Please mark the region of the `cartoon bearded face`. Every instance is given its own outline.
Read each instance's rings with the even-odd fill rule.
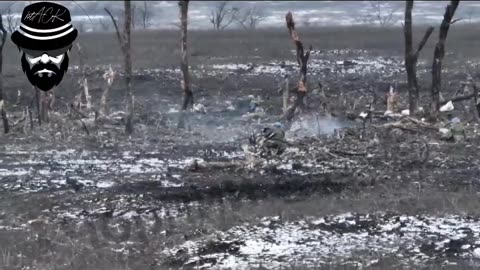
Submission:
[[[23,51],[21,59],[22,69],[31,84],[43,91],[47,91],[58,85],[62,80],[64,75],[68,68],[69,62],[69,51],[71,46],[57,50],[43,52],[21,49]]]
[[[73,27],[69,10],[65,7],[59,4],[51,2],[38,2],[27,6],[23,9],[21,20],[18,29],[12,33],[11,38],[22,53],[21,60],[22,69],[26,75],[30,83],[37,88],[44,91],[48,91],[59,84],[68,68],[69,62],[69,52],[79,32]]]

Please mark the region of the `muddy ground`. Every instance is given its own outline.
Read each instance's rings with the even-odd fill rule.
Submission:
[[[136,104],[136,129],[133,136],[125,136],[121,125],[102,126],[88,134],[71,123],[77,119],[66,114],[68,105],[80,90],[76,83],[80,76],[77,51],[72,49],[70,70],[56,91],[55,113],[67,120],[63,130],[53,123],[29,130],[18,124],[9,135],[0,134],[0,268],[5,269],[426,269],[477,269],[480,262],[479,180],[478,128],[471,111],[471,102],[455,103],[455,110],[441,115],[440,121],[428,128],[410,124],[412,130],[386,129],[379,126],[398,120],[382,117],[388,86],[396,82],[401,99],[399,109],[406,109],[406,90],[402,56],[403,44],[401,29],[352,28],[299,30],[302,39],[315,47],[309,62],[308,110],[296,118],[286,135],[290,144],[283,156],[268,158],[255,167],[233,165],[225,168],[203,167],[192,169],[194,159],[199,165],[233,161],[239,163],[247,159],[242,147],[251,131],[278,121],[281,110],[281,94],[277,91],[287,74],[293,86],[298,73],[293,47],[286,30],[264,30],[252,33],[233,31],[192,33],[190,46],[194,93],[198,109],[189,114],[187,130],[176,129],[181,98],[177,34],[173,32],[143,32],[134,34],[134,89]],[[475,26],[454,25],[448,42],[442,93],[445,98],[453,96],[465,79],[467,70],[477,76],[480,60],[474,36]],[[86,50],[90,87],[95,106],[105,83],[101,77],[108,64],[121,72],[121,56],[114,34],[84,34],[78,39]],[[7,107],[12,122],[20,119],[22,110],[32,101],[34,93],[21,72],[18,51],[7,43],[5,54],[5,80]],[[422,54],[417,71],[423,87],[421,105],[427,110],[432,50],[436,37],[435,33]],[[454,142],[442,140],[438,128],[446,126],[453,117],[458,117],[465,126],[466,139]],[[123,110],[124,82],[121,73],[113,86],[108,102],[112,112]],[[374,110],[380,113],[362,129],[363,122],[351,118],[365,111],[374,94],[379,95]],[[248,111],[252,99],[258,100],[259,110],[253,114]],[[323,92],[316,89],[319,83],[323,84]],[[417,39],[424,29],[416,29]]]

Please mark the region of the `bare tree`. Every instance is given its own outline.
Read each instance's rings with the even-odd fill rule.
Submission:
[[[139,24],[144,28],[142,29],[147,29],[150,24],[151,18],[151,5],[150,7],[151,2],[147,1],[143,1],[143,5],[142,8],[137,8],[138,12],[138,13],[136,16],[138,23]]]
[[[7,36],[7,32],[4,27],[3,24],[2,16],[0,13],[0,30],[2,34],[0,46],[0,112],[3,124],[4,132],[4,133],[8,133],[9,131],[9,124],[7,114],[5,108],[5,104],[3,92],[3,77],[2,73],[3,69],[3,48],[5,44]]]
[[[13,33],[17,28],[19,23],[19,19],[13,16],[12,12],[11,14],[11,9],[9,8],[5,17],[6,18],[6,22],[7,30],[8,32]]]
[[[392,7],[390,4],[383,1],[368,1],[369,7],[368,15],[365,16],[363,20],[366,22],[376,23],[382,27],[386,27],[391,26],[397,23],[401,18],[395,14],[399,8]]]
[[[184,127],[184,120],[185,112],[188,108],[194,101],[191,86],[188,62],[187,38],[188,20],[188,10],[189,0],[179,0],[178,4],[180,8],[181,34],[181,66],[182,76],[181,87],[183,91],[184,99],[183,97],[182,112],[178,125],[179,129]]]
[[[136,2],[135,0],[132,6],[131,4],[131,27],[133,31],[136,27],[137,19],[137,10],[138,12]]]
[[[144,28],[142,29],[147,29],[150,23],[151,19],[151,2],[147,1],[142,1],[141,7],[136,0],[132,6],[132,28],[134,29],[140,27]]]
[[[306,18],[302,21],[304,27],[307,28],[312,26],[312,22],[310,17]]]
[[[181,23],[179,22],[176,22],[168,24],[176,28],[181,29]]]
[[[452,19],[459,4],[460,0],[452,0],[446,8],[442,22],[440,28],[439,39],[435,47],[434,52],[432,67],[432,79],[431,94],[432,98],[431,109],[431,114],[433,118],[437,119],[438,112],[440,105],[441,76],[442,66],[442,62],[445,52],[445,44],[449,28],[451,24],[455,22]]]
[[[89,93],[89,89],[87,76],[86,71],[87,71],[87,67],[84,62],[85,62],[86,56],[79,42],[76,43],[77,47],[79,56],[79,66],[82,75],[78,82],[78,85],[81,89],[76,99],[75,105],[80,111],[82,105],[81,101],[82,91],[85,97],[85,104],[87,111],[90,111],[91,107],[91,97]]]
[[[229,8],[227,7],[228,3],[228,1],[220,1],[222,2],[218,2],[214,10],[212,10],[210,16],[209,14],[209,19],[213,27],[213,29],[217,30],[221,30],[226,28],[227,27],[235,20],[236,16],[240,10],[237,8]]]
[[[234,18],[244,29],[253,30],[257,28],[258,24],[264,20],[265,20],[265,15],[259,10],[255,7],[251,7],[253,8],[246,9],[242,14],[237,14]]]
[[[405,49],[405,66],[407,75],[409,98],[409,110],[412,115],[416,112],[418,106],[419,94],[419,87],[417,77],[417,63],[420,51],[422,50],[430,36],[434,30],[434,27],[430,26],[425,33],[421,41],[420,42],[416,51],[413,50],[412,25],[412,11],[414,4],[414,0],[406,0],[405,14],[404,25]]]
[[[111,12],[106,8],[105,9],[111,19],[116,31],[117,37],[121,47],[124,58],[125,78],[126,82],[127,94],[127,110],[126,128],[125,130],[127,134],[132,134],[134,130],[133,124],[134,104],[134,97],[132,91],[131,83],[132,71],[131,48],[131,3],[129,0],[124,0],[124,28],[123,35],[121,34],[116,21]]]
[[[98,25],[100,30],[106,32],[110,31],[111,29],[111,24],[107,21],[109,20],[103,19],[98,19],[98,24],[96,25]]]
[[[75,25],[78,31],[78,32],[82,33],[86,32],[86,22],[82,20],[81,20],[79,21],[78,21]]]
[[[100,106],[99,113],[101,117],[106,116],[108,112],[106,100],[107,100],[107,96],[112,86],[115,79],[116,73],[115,73],[110,64],[109,69],[109,70],[104,73],[103,76],[104,80],[106,81],[106,85],[103,89],[100,102]]]
[[[284,118],[288,121],[294,117],[296,109],[304,107],[303,100],[307,92],[307,63],[312,49],[312,45],[305,53],[303,45],[295,29],[295,25],[292,13],[288,12],[286,16],[286,24],[290,35],[296,47],[297,61],[300,67],[300,76],[296,93],[297,93],[297,97],[294,103],[287,111],[284,115]]]
[[[468,23],[472,23],[472,18],[474,10],[473,9],[469,9],[466,13]]]

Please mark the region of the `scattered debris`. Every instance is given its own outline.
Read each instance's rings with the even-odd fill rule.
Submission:
[[[454,106],[452,101],[448,101],[445,105],[441,106],[439,110],[441,111],[439,112],[449,112],[454,110]]]
[[[450,128],[440,128],[439,131],[441,135],[441,139],[446,140],[447,140],[447,141],[452,139],[453,138],[453,134]]]
[[[404,109],[406,110],[402,110],[401,113],[401,114],[405,116],[409,116],[410,114],[410,110],[408,109]]]
[[[207,111],[204,105],[200,103],[195,103],[192,108],[193,112],[205,114]]]
[[[480,224],[477,219],[457,216],[437,216],[421,215],[413,216],[390,213],[366,214],[347,213],[317,218],[307,218],[293,222],[282,221],[278,216],[264,218],[257,224],[246,224],[234,227],[225,232],[219,232],[204,238],[191,241],[172,249],[167,249],[163,252],[168,260],[183,266],[194,265],[199,268],[237,268],[241,269],[262,264],[263,269],[277,269],[286,264],[292,265],[302,260],[302,267],[315,267],[361,263],[383,259],[386,254],[391,254],[399,258],[400,263],[406,266],[414,262],[416,266],[422,266],[436,260],[447,261],[453,258],[468,258],[480,256]]]

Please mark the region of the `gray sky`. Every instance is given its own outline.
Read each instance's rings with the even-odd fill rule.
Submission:
[[[365,23],[365,16],[375,13],[369,1],[229,1],[228,7],[237,7],[244,10],[255,7],[266,19],[259,24],[259,27],[284,27],[284,17],[287,12],[292,11],[295,19],[299,25],[325,26],[330,25],[351,25]],[[120,14],[123,7],[123,1],[55,1],[70,8],[74,21],[86,20],[85,28],[98,27],[99,23],[105,15],[104,7],[108,7],[115,14]],[[150,1],[148,8],[152,14],[152,20],[150,28],[173,28],[172,23],[178,22],[178,10],[177,1]],[[413,13],[414,24],[429,24],[438,25],[441,21],[448,1],[415,1]],[[189,29],[210,29],[211,25],[208,18],[211,11],[218,5],[219,1],[191,1],[189,12]],[[459,23],[480,22],[480,1],[461,1],[458,9],[455,18],[464,18]],[[405,1],[377,1],[383,3],[382,11],[384,15],[395,10],[395,17],[399,19],[398,24],[402,21]],[[32,1],[1,1],[0,8],[3,12],[11,5],[12,12],[19,15],[25,5]],[[132,1],[139,8],[143,8],[143,1]],[[233,24],[229,27],[241,27],[237,24]],[[84,8],[85,12],[80,7]]]

